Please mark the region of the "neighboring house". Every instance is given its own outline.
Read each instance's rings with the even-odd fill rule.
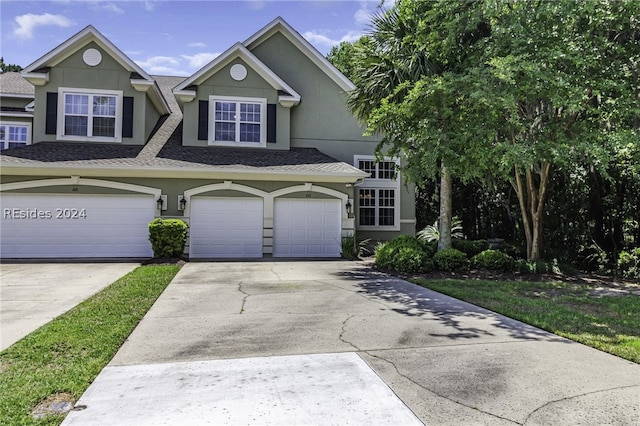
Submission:
[[[0,73],[0,150],[28,145],[31,143],[33,113],[34,87],[17,72]]]
[[[153,256],[148,239],[148,223],[155,217],[183,217],[191,226],[187,252],[193,258],[340,257],[341,238],[356,233],[358,238],[388,240],[400,234],[415,233],[414,191],[395,176],[394,160],[376,162],[373,155],[379,139],[362,136],[363,130],[345,106],[345,95],[354,85],[281,18],[277,18],[243,43],[237,43],[191,77],[150,76],[94,28],[87,27],[15,75],[2,76],[2,123],[21,122],[29,126],[27,139],[8,143],[0,154],[1,258],[145,258]],[[8,107],[25,110],[5,117],[5,99]]]

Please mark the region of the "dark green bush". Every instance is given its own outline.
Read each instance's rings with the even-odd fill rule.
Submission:
[[[172,258],[182,256],[186,244],[188,227],[187,223],[179,219],[168,219],[156,218],[149,223],[149,237],[155,257],[160,258]]]
[[[433,257],[436,266],[439,270],[448,271],[454,271],[463,269],[468,266],[468,260],[466,255],[461,251],[457,249],[453,248],[439,250]]]
[[[428,252],[423,243],[416,238],[408,235],[404,235],[387,242],[378,244],[375,250],[375,261],[376,265],[382,268],[402,272],[427,272],[433,270],[433,262],[430,257]]]
[[[486,240],[474,240],[452,239],[452,247],[464,253],[469,259],[485,250],[489,249],[489,242]]]
[[[623,277],[628,278],[640,278],[640,246],[639,248],[635,248],[629,251],[621,251],[618,258],[617,265],[618,272],[622,274]]]
[[[471,260],[471,265],[474,267],[491,270],[512,271],[515,266],[515,262],[513,258],[507,254],[497,250],[486,250],[474,256]]]

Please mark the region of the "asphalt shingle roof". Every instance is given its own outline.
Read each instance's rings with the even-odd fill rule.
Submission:
[[[137,169],[149,168],[175,170],[212,170],[219,171],[230,170],[254,173],[283,173],[334,174],[359,176],[363,173],[349,164],[337,160],[313,148],[293,148],[286,150],[222,147],[191,147],[182,145],[182,112],[170,90],[183,81],[185,77],[175,77],[153,76],[172,110],[170,115],[164,117],[146,145],[140,146],[108,144],[55,142],[42,142],[23,147],[0,151],[0,162],[1,166],[41,165],[45,167],[49,165],[72,167],[100,166],[107,167],[123,167]]]
[[[34,96],[34,86],[26,80],[17,72],[8,72],[0,74],[0,93],[5,94],[10,94],[29,95]]]

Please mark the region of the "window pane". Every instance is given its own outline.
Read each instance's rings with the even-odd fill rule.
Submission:
[[[359,211],[359,224],[365,226],[375,226],[375,208],[360,208]]]
[[[28,130],[26,126],[9,126],[9,133],[8,140],[11,142],[17,142],[26,143],[27,139],[27,130]]]
[[[359,206],[364,207],[371,206],[375,206],[375,190],[373,189],[359,189]]]
[[[3,142],[4,142],[6,134],[5,126],[0,126],[0,141]]]
[[[84,115],[88,114],[88,95],[69,94],[65,94],[65,114]]]
[[[392,208],[380,208],[379,211],[379,225],[382,226],[393,226],[394,224],[394,209]]]
[[[359,160],[358,163],[358,168],[363,171],[369,173],[371,178],[375,179],[376,177],[375,162],[370,160]]]
[[[87,128],[88,118],[83,116],[65,116],[65,121],[64,134],[66,135],[87,136]]]
[[[240,123],[240,142],[260,142],[260,124],[252,124]]]
[[[235,141],[235,123],[219,122],[215,122],[215,141]]]
[[[93,116],[104,116],[115,117],[116,113],[116,97],[110,96],[93,96]]]
[[[393,180],[395,177],[395,162],[389,161],[385,161],[378,164],[378,178],[381,179]]]
[[[240,103],[240,120],[241,122],[260,123],[260,104],[256,104]]]
[[[92,129],[94,137],[101,137],[99,136],[108,137],[115,137],[115,118],[101,117],[94,117],[93,122],[93,127]]]
[[[221,120],[222,121],[235,121],[236,106],[235,102],[215,102],[215,120],[217,121]]]

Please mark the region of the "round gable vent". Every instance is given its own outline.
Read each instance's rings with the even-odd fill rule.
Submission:
[[[236,64],[231,67],[230,72],[231,77],[236,81],[240,81],[247,77],[247,70],[245,66],[241,64]]]
[[[83,60],[87,65],[92,66],[96,66],[100,63],[102,59],[102,55],[101,54],[98,50],[93,48],[88,48],[90,49],[85,50],[83,54]]]

